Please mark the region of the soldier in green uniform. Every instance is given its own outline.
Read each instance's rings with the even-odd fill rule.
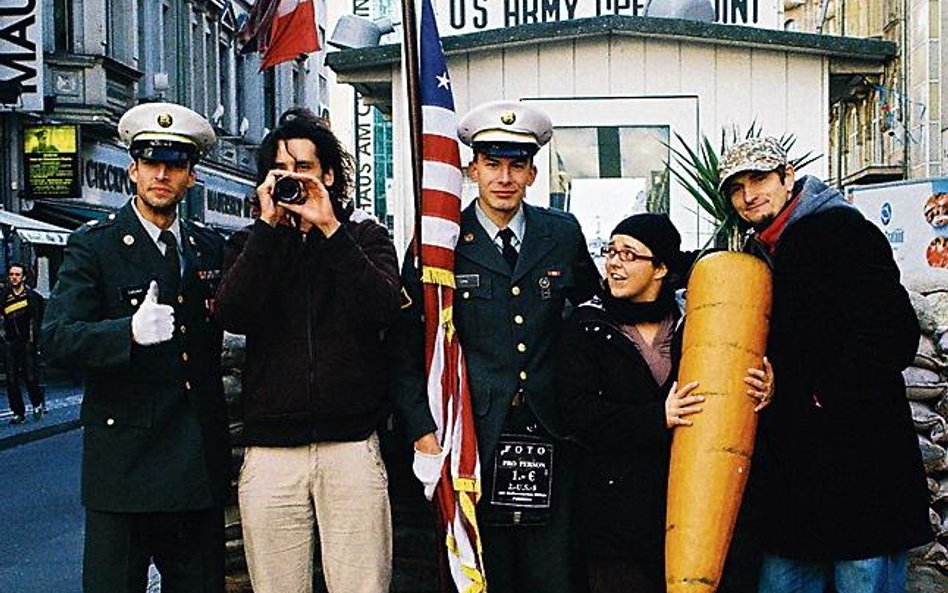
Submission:
[[[222,331],[212,316],[224,242],[214,231],[177,216],[177,206],[196,179],[194,166],[216,139],[212,128],[201,115],[173,103],[150,103],[131,108],[119,121],[119,132],[133,159],[127,171],[137,190],[134,198],[106,220],[85,225],[70,235],[56,285],[50,298],[43,329],[44,350],[54,364],[85,372],[86,385],[80,418],[84,427],[82,498],[86,511],[83,587],[85,593],[142,593],[146,588],[149,563],[153,561],[161,575],[163,591],[223,592],[223,508],[229,481],[228,429],[220,371]]]
[[[569,592],[568,529],[568,495],[570,480],[570,451],[557,437],[556,399],[553,392],[554,350],[567,301],[576,306],[600,291],[601,281],[576,218],[570,214],[524,203],[526,189],[535,181],[534,153],[553,136],[549,116],[521,102],[493,102],[476,107],[459,124],[459,138],[475,152],[467,173],[478,185],[479,197],[464,209],[456,253],[454,319],[468,366],[484,493],[477,509],[487,578],[491,593],[535,592],[562,593]],[[402,280],[412,304],[404,309],[399,327],[392,331],[396,405],[415,448],[417,469],[429,461],[438,464],[441,450],[434,434],[435,425],[428,408],[424,374],[421,285],[411,257],[406,257]],[[438,476],[421,477],[430,493]],[[531,471],[515,472],[510,467],[529,467]]]

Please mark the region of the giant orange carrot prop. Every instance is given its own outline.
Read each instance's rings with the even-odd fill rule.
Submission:
[[[763,262],[748,254],[723,252],[702,258],[694,268],[688,285],[685,329],[678,385],[698,380],[699,386],[692,394],[705,396],[703,411],[692,416],[693,426],[676,428],[673,439],[669,477],[666,534],[666,577],[668,593],[714,593],[718,585],[749,471],[757,420],[754,410],[755,402],[746,393],[748,388],[743,380],[749,367],[760,367],[765,351],[771,305],[771,279],[769,270]]]

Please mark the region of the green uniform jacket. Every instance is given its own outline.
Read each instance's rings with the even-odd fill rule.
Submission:
[[[474,202],[463,211],[455,267],[457,287],[454,304],[454,320],[466,359],[481,462],[486,464],[492,455],[513,397],[521,384],[530,408],[553,436],[560,434],[554,386],[554,349],[560,332],[566,300],[575,306],[589,299],[601,289],[601,278],[590,256],[580,226],[571,214],[524,204],[526,227],[516,267],[512,275],[497,246],[477,221]],[[392,331],[394,399],[409,438],[413,441],[436,428],[427,404],[424,374],[422,302],[420,281],[411,257],[406,257],[401,278],[412,303],[402,311],[398,327]]]
[[[160,251],[139,221],[130,202],[104,222],[87,224],[70,235],[63,263],[44,318],[43,345],[51,363],[85,372],[86,385],[81,414],[84,431],[82,500],[89,509],[113,512],[156,512],[206,509],[223,503],[228,488],[230,464],[227,423],[220,369],[222,330],[211,316],[221,265],[223,239],[213,231],[181,219],[184,270],[178,295],[172,290],[170,277]],[[159,302],[175,307],[176,327],[172,341],[150,346],[133,345],[131,337],[131,320],[153,278],[159,282]]]

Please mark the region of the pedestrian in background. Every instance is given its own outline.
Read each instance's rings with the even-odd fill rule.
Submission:
[[[20,385],[21,378],[25,385],[31,402],[33,419],[40,420],[46,414],[45,395],[39,382],[38,365],[38,345],[45,302],[42,296],[26,284],[25,269],[21,264],[13,263],[7,269],[9,283],[4,292],[3,301],[4,335],[6,346],[6,386],[8,400],[13,416],[9,424],[19,424],[25,422],[26,412]]]
[[[387,477],[376,430],[386,412],[386,372],[382,352],[382,335],[399,310],[397,255],[386,228],[354,206],[348,195],[353,183],[353,160],[327,125],[306,110],[296,108],[284,114],[273,131],[264,139],[258,154],[258,220],[228,240],[220,293],[220,316],[227,330],[247,335],[242,396],[244,458],[237,487],[249,574],[255,593],[312,592],[315,531],[318,525],[323,573],[329,590],[350,593],[387,593],[392,573],[392,529]]]
[[[124,207],[101,222],[92,221],[70,235],[44,323],[44,349],[52,363],[85,372],[86,384],[81,413],[83,428],[82,500],[86,510],[83,586],[84,593],[141,593],[146,590],[149,564],[153,561],[161,576],[163,591],[221,593],[224,587],[224,548],[223,507],[229,492],[230,450],[220,365],[222,330],[212,317],[224,242],[215,231],[177,216],[178,205],[196,181],[195,165],[216,140],[213,128],[200,114],[172,103],[148,103],[131,108],[119,121],[118,131],[134,159],[127,170],[137,193]]]
[[[556,384],[565,432],[582,447],[573,506],[574,539],[592,593],[665,593],[664,558],[668,470],[672,433],[692,425],[691,415],[701,411],[704,398],[690,394],[700,383],[676,384],[685,320],[675,292],[682,277],[680,235],[666,214],[637,214],[620,221],[603,250],[606,289],[601,297],[579,306],[571,317],[561,343]],[[765,357],[759,369],[749,369],[744,382],[758,412],[768,405],[773,392],[773,375]]]
[[[478,187],[478,198],[462,211],[455,269],[456,289],[453,318],[466,359],[483,482],[483,495],[477,511],[487,580],[492,593],[538,592],[565,593],[571,590],[568,550],[569,492],[573,468],[568,445],[556,439],[559,423],[554,388],[555,348],[566,307],[584,302],[600,290],[600,279],[580,227],[573,215],[524,203],[526,192],[537,176],[533,155],[552,137],[553,126],[547,114],[520,102],[500,101],[477,106],[459,122],[459,138],[474,150],[467,172]],[[425,381],[423,304],[419,274],[409,253],[401,276],[411,303],[403,311],[398,330],[392,332],[396,405],[415,448],[416,468],[433,467],[422,479],[429,497],[434,492],[443,453],[435,436]],[[535,464],[537,481],[529,483],[504,468],[522,463]],[[547,453],[541,458],[510,458],[525,442]]]
[[[903,593],[906,579],[906,550],[931,540],[926,480],[901,371],[913,361],[921,331],[885,236],[837,191],[812,176],[797,177],[780,142],[774,137],[748,139],[730,148],[719,163],[720,188],[739,216],[753,228],[746,248],[770,262],[773,273],[773,298],[768,353],[779,379],[773,405],[761,418],[750,485],[760,510],[758,534],[764,549],[759,593],[822,593],[826,587],[844,593]]]

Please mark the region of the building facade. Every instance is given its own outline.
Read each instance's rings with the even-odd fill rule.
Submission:
[[[167,100],[186,105],[210,119],[220,138],[212,153],[198,166],[198,182],[182,204],[182,214],[228,232],[250,222],[250,206],[246,197],[254,189],[256,148],[285,108],[303,104],[322,116],[329,116],[328,82],[323,61],[326,49],[259,73],[260,56],[239,54],[236,37],[252,6],[251,0],[14,0],[21,14],[0,13],[0,29],[11,25],[23,33],[0,37],[0,82],[14,100],[0,92],[0,197],[4,209],[69,229],[118,208],[132,196],[135,188],[127,179],[128,153],[116,136],[116,125],[123,112],[139,102]],[[41,288],[52,284],[61,254],[61,244],[41,246],[5,230],[6,256],[29,260]],[[69,150],[57,150],[54,156],[35,157],[38,134],[59,138]],[[326,14],[325,0],[316,0],[317,26],[324,46]],[[32,44],[35,60],[18,65],[12,59]],[[27,65],[36,73],[26,77]]]
[[[948,113],[943,84],[948,49],[943,42],[948,30],[948,15],[941,0],[785,0],[785,15],[788,26],[797,30],[833,35],[842,35],[886,39],[897,44],[898,53],[880,75],[864,77],[854,76],[834,90],[830,137],[831,156],[830,177],[842,185],[940,177],[948,171]]]

